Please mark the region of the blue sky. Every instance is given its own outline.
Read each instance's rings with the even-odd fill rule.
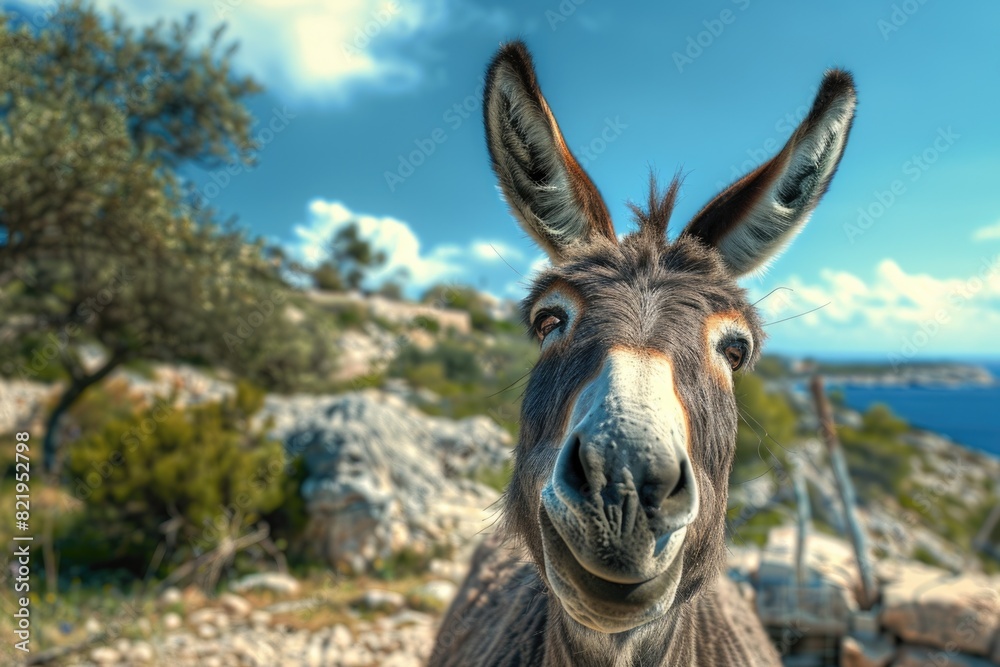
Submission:
[[[263,133],[258,168],[231,176],[191,172],[212,203],[256,233],[280,240],[304,258],[316,259],[319,242],[350,218],[360,219],[363,231],[411,273],[414,291],[443,280],[462,280],[502,297],[517,298],[541,255],[505,212],[489,168],[479,112],[484,68],[500,41],[521,36],[534,53],[541,84],[566,138],[604,195],[621,232],[630,228],[625,201],[642,199],[651,166],[665,179],[681,168],[685,183],[675,217],[675,232],[715,191],[778,150],[806,111],[825,68],[838,65],[854,72],[860,94],[857,118],[839,173],[807,228],[764,277],[744,281],[756,296],[788,286],[762,303],[767,319],[781,319],[830,302],[814,314],[769,327],[771,351],[915,360],[952,356],[996,356],[1000,319],[1000,139],[997,110],[1000,106],[1000,6],[995,2],[885,1],[799,2],[734,1],[616,4],[603,0],[534,2],[258,0],[98,1],[99,7],[119,6],[136,25],[197,11],[205,26],[228,20],[230,37],[242,42],[238,63],[269,90],[251,102]],[[497,258],[491,243],[514,269]]]

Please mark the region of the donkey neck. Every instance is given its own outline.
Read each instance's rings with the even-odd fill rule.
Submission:
[[[662,665],[689,665],[702,664],[695,660],[699,618],[698,607],[703,596],[699,594],[693,599],[671,611],[663,618],[631,631],[612,635],[597,632],[581,625],[566,614],[555,596],[550,596],[548,603],[549,628],[545,640],[545,667],[646,667]]]
[[[718,579],[658,620],[629,632],[611,635],[596,632],[579,625],[563,611],[554,596],[549,597],[547,610],[549,621],[545,636],[544,667],[694,667],[772,664],[777,658],[760,628],[751,627],[755,615],[740,595],[734,583],[720,573]]]

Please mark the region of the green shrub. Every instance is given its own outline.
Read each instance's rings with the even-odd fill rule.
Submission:
[[[162,401],[124,418],[112,418],[102,428],[76,442],[70,449],[67,464],[73,495],[84,502],[82,519],[58,539],[64,568],[118,568],[145,575],[161,542],[174,543],[174,549],[153,568],[162,574],[174,564],[215,548],[227,533],[245,534],[255,522],[269,515],[278,518],[283,531],[293,530],[302,519],[290,515],[302,510],[293,483],[297,464],[287,461],[281,444],[251,431],[249,421],[262,404],[264,392],[240,382],[236,396],[218,403],[177,409]]]

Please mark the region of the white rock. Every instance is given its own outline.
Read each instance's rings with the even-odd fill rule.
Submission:
[[[268,396],[259,419],[273,418],[270,435],[283,441],[290,455],[304,455],[310,462],[309,474],[301,489],[317,530],[320,551],[333,568],[361,571],[403,547],[426,549],[438,542],[466,543],[473,539],[489,518],[488,508],[499,496],[499,492],[467,479],[474,470],[502,467],[510,457],[511,437],[487,416],[457,421],[425,415],[396,397],[373,389],[336,396]]]
[[[196,627],[196,632],[199,637],[203,639],[213,639],[218,636],[218,632],[215,627],[207,623],[202,623]]]
[[[167,587],[160,595],[158,601],[162,606],[168,606],[178,604],[182,602],[182,593],[177,587]]]
[[[449,605],[457,592],[458,588],[456,584],[450,581],[444,580],[434,580],[426,583],[416,590],[415,594],[423,598],[427,598],[435,601],[445,608]]]
[[[99,621],[95,617],[91,617],[87,619],[84,625],[84,629],[87,634],[91,635],[99,633],[102,631],[103,627]]]
[[[361,600],[361,604],[366,608],[390,611],[396,611],[402,608],[405,604],[405,599],[402,594],[391,591],[380,589],[368,589],[364,594]]]
[[[100,646],[90,651],[90,659],[94,662],[100,665],[117,663],[122,658],[118,651],[110,647],[104,646]]]
[[[129,661],[142,664],[153,662],[155,655],[152,645],[144,641],[137,641],[131,648],[127,656]]]
[[[223,593],[219,598],[219,602],[226,611],[232,615],[241,618],[249,615],[253,608],[249,601],[242,597],[231,593]]]
[[[176,630],[181,627],[183,622],[181,616],[174,612],[169,612],[163,615],[162,620],[162,624],[165,630],[170,631]]]
[[[883,610],[880,618],[882,625],[909,643],[989,656],[995,637],[1000,636],[1000,576],[990,577],[978,574],[954,575],[939,569],[916,563],[898,563],[883,566],[878,573],[883,580]]]
[[[341,649],[345,649],[351,646],[354,642],[353,636],[348,628],[342,624],[338,624],[332,627],[331,644]]]
[[[300,589],[299,582],[293,577],[286,574],[274,572],[267,572],[248,575],[230,585],[230,589],[236,593],[242,593],[253,590],[267,590],[280,595],[296,595]]]

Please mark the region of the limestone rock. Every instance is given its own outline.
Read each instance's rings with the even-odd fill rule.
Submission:
[[[1000,576],[989,577],[977,574],[956,575],[918,563],[905,563],[883,564],[879,573],[883,582],[883,610],[880,623],[888,630],[910,643],[984,656],[990,655],[994,641],[1000,631]]]
[[[488,417],[474,417],[459,421],[427,416],[393,395],[373,390],[334,396],[268,396],[259,419],[272,419],[271,435],[283,441],[290,456],[303,455],[309,475],[301,487],[311,518],[310,528],[321,553],[333,568],[360,572],[403,548],[426,553],[434,544],[464,545],[488,524],[490,506],[500,493],[470,479],[474,470],[502,467],[510,455],[511,437]]]

